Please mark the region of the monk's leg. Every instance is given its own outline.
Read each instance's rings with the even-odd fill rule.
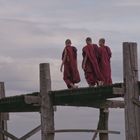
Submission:
[[[95,86],[96,84],[96,82],[93,76],[93,73],[89,72],[85,72],[85,77],[87,82],[89,86]]]
[[[69,65],[64,64],[64,68],[63,79],[65,82],[68,88],[71,88],[71,82],[72,84],[71,80],[71,78],[70,74],[71,76],[70,71]]]
[[[70,77],[64,73],[64,75],[63,79],[65,82],[68,88],[71,88],[73,84],[71,81]]]
[[[76,86],[74,80],[72,79],[74,79],[70,68],[69,65],[64,65],[64,67],[63,80],[64,80],[66,84],[69,89],[72,88],[78,88],[78,86]]]

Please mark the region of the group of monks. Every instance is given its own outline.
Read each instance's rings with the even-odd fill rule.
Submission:
[[[110,59],[112,54],[110,49],[109,47],[105,45],[105,39],[103,38],[99,39],[99,47],[97,44],[93,44],[92,41],[93,40],[89,37],[87,37],[86,40],[86,44],[83,48],[82,52],[83,58],[82,64],[82,68],[84,72],[86,81],[90,87],[95,86],[105,85],[109,85],[112,84],[111,71]],[[78,88],[78,86],[74,84],[81,82],[77,64],[77,51],[76,47],[72,46],[72,43],[70,39],[67,39],[65,42],[65,47],[62,54],[62,62],[60,70],[62,73],[63,69],[63,65],[64,67],[63,78],[68,88]]]

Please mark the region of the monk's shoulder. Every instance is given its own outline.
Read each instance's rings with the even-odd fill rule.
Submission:
[[[76,51],[77,53],[77,48],[75,46],[71,46],[71,47],[75,53]]]
[[[108,51],[111,52],[111,50],[109,46],[105,46]]]
[[[97,52],[95,53],[99,53],[99,48],[97,44],[93,44],[93,49]]]
[[[74,46],[70,46],[75,50],[76,50],[78,49]]]
[[[106,45],[104,46],[108,49],[110,49],[110,47]]]
[[[99,48],[97,44],[93,44],[94,49],[95,48]]]
[[[108,46],[104,46],[109,49],[111,48]]]
[[[88,45],[84,46],[82,50],[85,51],[87,47],[87,46]]]
[[[65,46],[64,49],[64,51],[68,50],[68,46]]]

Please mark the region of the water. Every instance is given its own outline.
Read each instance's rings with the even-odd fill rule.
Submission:
[[[93,108],[73,107],[57,107],[57,112],[55,112],[55,129],[96,129],[97,127],[99,112],[98,110]],[[40,123],[40,114],[38,113],[14,113],[10,114],[10,121],[8,121],[8,131],[15,135],[15,136],[20,137],[27,133],[31,130],[38,126]],[[124,130],[124,113],[123,109],[110,109],[109,116],[109,130],[121,131],[120,132],[122,133],[120,135],[112,134],[109,135],[110,139],[111,140],[116,140],[120,139],[123,140],[125,139]],[[72,140],[70,139],[77,140],[91,140],[93,135],[93,133],[59,133],[55,135],[55,140]],[[28,140],[40,140],[41,138],[40,132],[37,133]]]

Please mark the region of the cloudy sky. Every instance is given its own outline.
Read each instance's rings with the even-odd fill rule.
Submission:
[[[8,96],[17,94],[26,93],[32,91],[39,91],[39,63],[49,62],[51,64],[52,86],[53,90],[67,88],[62,80],[62,74],[58,71],[61,63],[61,54],[64,47],[64,43],[65,39],[70,38],[78,50],[78,55],[79,69],[82,81],[81,80],[80,86],[87,86],[81,67],[81,59],[82,61],[81,52],[82,48],[85,44],[85,38],[90,35],[93,39],[94,43],[98,43],[99,38],[102,37],[106,38],[106,42],[110,47],[113,53],[112,62],[112,75],[114,83],[122,81],[122,42],[129,41],[140,43],[139,36],[140,38],[140,17],[139,19],[140,11],[140,0],[108,0],[104,1],[98,0],[46,0],[0,0],[0,75],[1,81],[4,81],[6,86],[6,93]],[[96,127],[96,121],[92,120],[98,115],[98,111],[93,109],[77,109],[73,108],[68,111],[67,108],[59,108],[56,114],[57,118],[63,118],[63,121],[56,119],[56,126],[66,127],[67,119],[64,117],[73,118],[71,124],[67,124],[67,126],[75,125],[74,121],[78,121],[77,125],[80,127],[90,127],[90,121],[94,121]],[[39,124],[39,114],[12,114],[9,124],[9,129],[19,136],[24,134],[22,125],[27,123],[26,128],[33,128],[36,123]],[[122,126],[123,116],[123,111],[113,111],[112,116],[117,112],[116,114],[120,114],[120,119],[116,120],[112,117],[112,122],[111,127],[121,130],[125,127]],[[82,137],[87,136],[90,140],[91,136],[88,134],[80,135],[81,136],[73,135],[78,139],[82,140]],[[21,128],[21,130],[13,129],[17,121],[21,121],[25,122],[21,125],[17,125],[16,128]],[[62,134],[55,139],[61,140],[65,139]],[[120,139],[124,138],[124,135],[116,136],[115,137]],[[120,121],[120,126],[117,125],[116,121]],[[39,140],[35,137],[30,140]],[[77,119],[83,114],[83,118]],[[74,110],[76,116],[72,115]],[[30,120],[31,126],[29,127],[28,125]],[[82,125],[81,122],[85,122],[86,123]],[[86,118],[90,119],[87,122]],[[69,116],[65,115],[66,112]],[[139,50],[138,54],[140,54]]]

